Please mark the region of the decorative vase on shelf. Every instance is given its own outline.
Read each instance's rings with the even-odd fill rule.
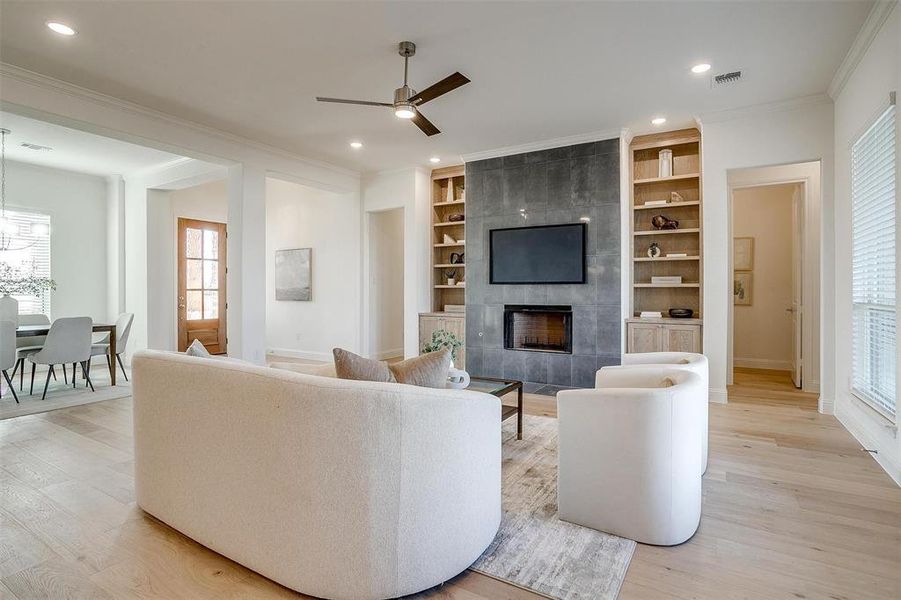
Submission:
[[[671,177],[673,173],[673,155],[671,149],[663,149],[658,153],[659,161],[659,171],[658,175],[662,178],[667,177]]]
[[[454,197],[454,188],[453,179],[449,179],[448,182],[446,200],[448,202],[453,202],[455,198]]]
[[[658,258],[661,254],[661,250],[657,242],[652,242],[648,248],[647,253],[648,257],[653,258]]]
[[[454,286],[456,285],[456,281],[455,278],[448,278],[447,281],[447,285],[450,286]]]
[[[18,326],[18,301],[14,298],[8,295],[3,295],[0,299],[0,321],[11,321]]]
[[[449,368],[447,383],[447,387],[453,389],[464,389],[470,385],[470,375],[464,370],[454,368],[453,360]]]

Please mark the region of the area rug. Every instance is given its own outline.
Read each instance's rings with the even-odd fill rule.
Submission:
[[[557,419],[546,417],[524,415],[523,440],[515,440],[515,419],[508,419],[503,426],[502,500],[503,516],[499,532],[487,550],[470,568],[475,571],[555,599],[568,600],[612,600],[617,597],[636,546],[634,541],[564,522],[557,518]]]
[[[2,398],[0,398],[0,420],[80,405],[126,397],[132,394],[131,384],[125,381],[120,371],[117,375],[117,386],[110,386],[109,371],[102,367],[93,368],[91,376],[96,392],[84,387],[84,380],[79,376],[77,388],[73,389],[70,383],[65,385],[60,373],[58,381],[51,381],[45,401],[40,399],[43,390],[44,376],[40,374],[35,381],[35,395],[28,395],[30,374],[26,376],[24,389],[21,393],[18,386],[19,378],[15,378],[16,391],[19,397],[19,404],[16,404],[4,381],[2,385]]]

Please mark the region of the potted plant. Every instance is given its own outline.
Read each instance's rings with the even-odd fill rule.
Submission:
[[[449,370],[447,387],[458,389],[464,389],[469,385],[470,379],[469,375],[466,371],[454,368],[454,362],[457,356],[457,351],[464,345],[455,334],[444,329],[440,329],[433,332],[430,342],[423,346],[422,353],[434,352],[446,348],[450,350],[451,354],[451,365]]]
[[[447,285],[452,286],[456,285],[456,278],[455,280],[456,273],[456,269],[446,270],[444,273],[447,279]]]
[[[57,285],[52,279],[38,276],[33,271],[26,273],[5,263],[0,263],[0,313],[0,320],[10,320],[18,325],[18,302],[12,295],[29,296],[39,295],[48,289],[55,290]]]

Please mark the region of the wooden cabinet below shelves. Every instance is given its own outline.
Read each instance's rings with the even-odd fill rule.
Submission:
[[[419,346],[420,350],[424,346],[431,341],[432,336],[434,332],[443,329],[455,335],[464,345],[457,352],[457,357],[454,363],[455,367],[461,369],[465,369],[465,313],[446,313],[421,313],[419,316]]]
[[[702,348],[701,325],[700,320],[691,320],[691,322],[663,322],[670,320],[665,319],[648,321],[636,319],[626,321],[627,333],[627,352],[632,353],[657,352],[689,352],[700,353]]]

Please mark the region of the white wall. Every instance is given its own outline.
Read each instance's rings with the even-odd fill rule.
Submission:
[[[108,321],[107,240],[107,183],[104,178],[40,166],[8,161],[6,187],[8,209],[19,208],[49,214],[51,219],[51,275],[57,284],[57,289],[51,293],[51,318],[73,316],[91,316],[95,321],[104,322]]]
[[[148,220],[152,233],[148,238],[149,253],[148,266],[149,295],[148,300],[148,347],[156,349],[177,350],[177,218],[186,218],[224,223],[228,223],[227,184],[224,179],[172,191],[154,190],[148,204]]]
[[[799,188],[798,183],[740,189],[733,192],[733,237],[751,237],[754,241],[754,251],[752,275],[752,305],[734,305],[734,364],[739,367],[790,370],[792,366],[792,341],[793,333],[791,313],[785,311],[792,306],[792,201]]]
[[[879,451],[873,456],[897,482],[901,485],[901,441],[896,427],[851,395],[849,387],[851,358],[851,274],[850,146],[888,105],[889,91],[901,91],[901,10],[896,6],[878,32],[842,89],[835,98],[835,134],[834,141],[836,153],[835,187],[836,199],[835,238],[835,253],[836,257],[834,291],[836,310],[834,335],[836,340],[844,340],[837,346],[834,375],[835,397],[835,414],[864,447]],[[901,188],[901,167],[898,167],[896,182],[896,194]],[[895,137],[901,142],[901,125]],[[901,160],[901,152],[896,151],[896,161]]]
[[[703,328],[703,346],[710,363],[711,401],[725,402],[728,376],[728,326],[732,279],[730,268],[731,223],[728,198],[728,175],[730,170],[821,160],[822,204],[813,208],[821,208],[822,232],[809,232],[812,237],[823,233],[816,245],[820,249],[820,275],[824,289],[831,289],[834,258],[832,236],[833,210],[833,118],[832,105],[828,98],[817,97],[783,106],[764,106],[749,111],[707,115],[700,118],[703,140],[704,261]],[[822,331],[820,364],[825,372],[833,366],[831,329]],[[834,309],[831,294],[823,294],[818,309],[820,323],[832,323]],[[827,406],[832,396],[831,382],[821,382],[821,395],[825,397]]]
[[[423,169],[413,168],[374,174],[363,179],[362,186],[363,212],[363,305],[364,347],[370,348],[368,339],[373,317],[371,313],[371,292],[369,284],[369,224],[372,213],[397,208],[404,208],[404,350],[405,357],[417,356],[419,352],[418,329],[418,315],[431,309],[430,237],[431,207],[430,203],[431,185],[430,173]]]
[[[369,259],[368,282],[371,298],[368,355],[383,359],[403,355],[404,333],[404,209],[392,209],[369,214]]]
[[[360,316],[361,297],[360,288],[360,208],[356,195],[333,193],[274,178],[266,178],[266,340],[267,352],[318,360],[331,360],[333,347],[340,347],[361,353]],[[275,250],[301,248],[312,247],[312,302],[275,301],[274,280]]]

